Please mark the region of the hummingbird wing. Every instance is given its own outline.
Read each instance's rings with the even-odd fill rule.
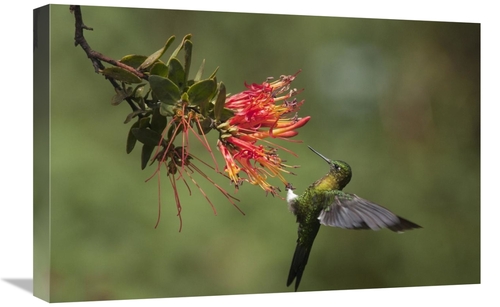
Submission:
[[[387,209],[379,205],[365,199],[361,198],[354,194],[350,194],[336,190],[326,194],[326,201],[327,205],[320,213],[318,217],[320,224],[328,226],[350,229],[367,229],[378,230],[383,228],[387,228],[393,231],[398,232],[422,227],[396,215]]]

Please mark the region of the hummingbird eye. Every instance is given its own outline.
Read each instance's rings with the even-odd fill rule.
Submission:
[[[333,163],[332,165],[335,170],[340,171],[341,167],[336,163]]]

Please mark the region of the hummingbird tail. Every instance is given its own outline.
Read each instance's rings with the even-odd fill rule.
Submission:
[[[294,279],[296,280],[295,285],[295,292],[298,289],[301,279],[303,273],[309,257],[312,246],[305,246],[298,243],[297,244],[290,269],[287,281],[287,287],[293,283]]]

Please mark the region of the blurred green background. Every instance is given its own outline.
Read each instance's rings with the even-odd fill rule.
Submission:
[[[150,54],[160,48],[171,35],[176,35],[175,47],[187,33],[193,34],[193,75],[202,60],[206,59],[206,76],[219,66],[217,75],[232,94],[244,90],[244,82],[262,82],[268,77],[302,71],[292,85],[304,91],[297,97],[306,100],[299,115],[312,115],[312,120],[299,131],[302,143],[277,142],[298,154],[298,158],[283,153],[289,163],[302,165],[290,179],[299,194],[311,183],[328,172],[327,164],[307,149],[308,144],[328,157],[347,161],[353,169],[353,179],[345,190],[378,203],[425,228],[400,235],[387,231],[353,231],[323,227],[319,233],[300,287],[300,291],[480,283],[480,140],[480,24],[362,19],[95,7],[82,7],[84,22],[95,30],[84,33],[92,48],[116,60],[127,54]],[[164,175],[161,188],[162,212],[160,226],[154,230],[157,216],[158,192],[156,179],[145,183],[155,167],[140,170],[140,151],[137,147],[129,156],[125,152],[125,141],[130,124],[122,124],[130,109],[126,104],[112,106],[113,87],[101,76],[96,74],[83,51],[73,43],[74,19],[67,6],[51,5],[51,287],[51,301],[91,300],[281,292],[293,291],[284,285],[295,246],[297,225],[284,200],[266,195],[257,187],[246,184],[235,194],[245,215],[240,214],[210,183],[198,176],[197,181],[216,206],[217,217],[193,184],[191,196],[181,187],[183,228],[181,233],[170,184]],[[207,161],[212,160],[195,139],[191,137],[192,151]],[[232,192],[226,180],[207,170],[212,178]],[[215,147],[216,135],[208,134],[220,166],[223,161]]]

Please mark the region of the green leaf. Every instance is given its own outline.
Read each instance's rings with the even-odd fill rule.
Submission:
[[[168,79],[172,80],[181,90],[185,85],[185,72],[183,67],[180,61],[176,58],[173,58],[169,61],[168,66]]]
[[[130,129],[127,137],[126,148],[126,153],[129,154],[134,149],[137,139],[134,135],[131,130],[135,128],[138,128],[139,126],[140,121],[137,121],[132,125]]]
[[[139,128],[146,128],[150,125],[149,124],[150,117],[148,116],[149,117],[144,117],[140,119],[139,120],[140,124],[139,122]]]
[[[170,58],[169,61],[173,58],[177,57],[177,56],[180,51],[184,46],[185,41],[190,39],[192,36],[191,34],[187,34],[183,39],[180,45],[175,49]]]
[[[194,79],[195,82],[199,82],[197,81],[201,80],[204,69],[205,63],[205,59],[203,59],[202,63],[199,68],[197,73]]]
[[[175,39],[175,36],[171,36],[162,48],[155,52],[146,59],[138,68],[140,70],[144,70],[146,69],[156,62],[165,52]]]
[[[225,122],[226,121],[233,116],[234,116],[234,112],[228,109],[224,108],[221,112],[220,119],[221,122]]]
[[[147,56],[141,55],[129,55],[125,56],[121,59],[119,61],[124,64],[132,67],[136,69],[147,59]]]
[[[154,150],[155,146],[152,146],[144,144],[142,148],[141,157],[141,169],[145,169],[149,161]]]
[[[181,97],[181,101],[184,102],[189,102],[189,96],[188,94],[184,92],[185,93],[182,93]]]
[[[210,75],[209,79],[214,79],[217,72],[219,68],[220,67],[217,67],[214,72]]]
[[[131,72],[119,67],[109,67],[102,70],[101,71],[102,74],[109,78],[110,78],[127,83],[138,83],[142,82],[141,78],[140,78]]]
[[[215,91],[217,87],[215,81],[211,79],[207,79],[193,84],[188,90],[187,93],[189,97],[189,101],[191,105],[200,105],[202,106],[207,103],[210,97],[213,97]]]
[[[137,128],[146,128],[149,124],[149,117],[143,117],[137,121],[132,125],[127,136],[126,151],[128,155],[134,148],[137,141],[137,139],[133,133],[132,134],[132,129]]]
[[[215,102],[214,111],[214,116],[216,121],[220,121],[221,119],[222,112],[224,108],[226,97],[226,90],[225,86],[221,81],[219,87],[219,92],[217,98]]]
[[[132,90],[130,87],[125,89],[121,89],[115,88],[115,90],[116,94],[112,97],[112,101],[111,104],[113,105],[117,105],[121,103],[124,99],[131,96],[132,94]]]
[[[167,121],[166,116],[161,115],[159,108],[158,108],[154,110],[151,121],[151,129],[161,134],[165,128],[167,123]]]
[[[150,86],[157,99],[166,104],[173,105],[180,100],[180,90],[178,86],[170,80],[166,78],[160,76],[154,75],[150,75],[149,80]]]
[[[187,81],[187,77],[189,74],[191,64],[192,54],[193,42],[192,44],[191,40],[186,40],[185,43],[184,47],[185,53],[185,62],[184,66],[185,78],[183,81],[184,85]]]
[[[133,97],[140,97],[142,92],[143,92],[144,87],[146,84],[144,83],[142,84],[140,84],[136,86],[130,96]]]
[[[155,146],[159,145],[163,142],[162,135],[159,133],[150,129],[140,128],[132,128],[131,131],[136,138],[137,140],[146,145]]]
[[[166,64],[162,62],[158,61],[151,67],[150,72],[151,75],[158,75],[164,77],[166,77],[168,74],[168,68]]]
[[[139,115],[139,114],[146,113],[147,111],[140,109],[138,110],[136,110],[128,114],[124,122],[125,124],[129,122],[135,117]]]

